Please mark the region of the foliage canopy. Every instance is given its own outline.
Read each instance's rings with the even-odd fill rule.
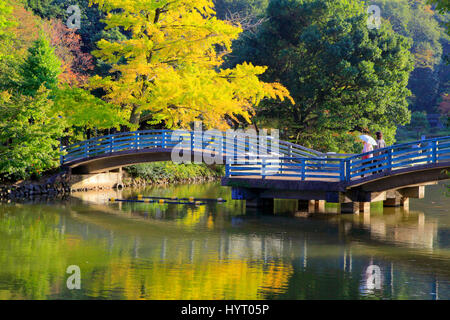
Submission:
[[[50,92],[43,87],[36,92],[34,97],[22,95],[11,95],[3,94],[0,101],[0,179],[5,180],[13,180],[24,178],[28,178],[50,168],[57,166],[59,162],[59,139],[62,135],[65,127],[64,120],[58,112],[56,112],[51,101],[48,96]]]
[[[234,51],[237,58],[232,64],[248,59],[254,63],[268,66],[268,70],[263,77],[267,79],[277,79],[287,87],[295,101],[295,105],[271,101],[265,102],[258,112],[258,119],[262,124],[277,121],[287,137],[303,144],[329,151],[361,151],[353,148],[356,139],[349,133],[354,132],[383,130],[388,142],[392,142],[396,126],[410,121],[406,98],[410,93],[406,87],[413,63],[409,49],[411,44],[407,39],[396,34],[384,24],[379,30],[367,28],[367,17],[362,3],[358,1],[294,0],[272,0],[269,5],[267,12],[268,19],[262,26],[256,35],[237,42]]]
[[[109,1],[93,0],[101,9],[109,13],[105,21],[108,29],[119,27],[131,33],[129,39],[113,42],[102,39],[98,43],[99,50],[92,52],[96,57],[112,65],[111,75],[106,77],[95,76],[91,82],[92,88],[101,88],[106,92],[105,99],[121,106],[130,113],[130,122],[137,126],[141,121],[150,120],[154,124],[162,122],[168,127],[185,127],[197,119],[201,119],[207,127],[226,128],[229,124],[223,120],[228,118],[235,119],[239,115],[248,121],[253,109],[264,98],[290,98],[287,90],[281,84],[261,82],[258,77],[267,69],[244,62],[228,69],[218,69],[223,62],[223,55],[230,50],[232,41],[238,37],[241,29],[225,21],[218,20],[214,15],[213,2],[209,0],[168,0],[158,1],[146,0],[140,1],[118,0]],[[142,112],[147,112],[147,116],[141,118]]]

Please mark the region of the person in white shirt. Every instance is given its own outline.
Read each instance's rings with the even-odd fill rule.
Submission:
[[[364,146],[362,152],[363,153],[365,153],[373,151],[373,147],[372,144],[368,143],[369,142],[364,142]],[[364,155],[362,158],[363,160],[368,159],[373,157],[373,154],[367,154],[369,155]],[[365,165],[369,163],[370,162],[364,162],[363,165]],[[363,169],[361,171],[363,172],[367,169]],[[363,173],[361,177],[364,177],[364,175]],[[370,167],[369,168],[370,170]]]

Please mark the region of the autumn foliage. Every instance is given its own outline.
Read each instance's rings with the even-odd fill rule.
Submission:
[[[265,72],[266,68],[245,63],[230,69],[219,69],[223,62],[223,56],[231,51],[231,43],[243,31],[240,27],[216,18],[212,0],[166,0],[160,1],[144,0],[140,1],[122,0],[94,0],[90,2],[98,4],[100,9],[108,13],[106,20],[107,29],[119,27],[130,33],[129,39],[113,42],[102,39],[98,44],[99,50],[92,52],[96,57],[112,65],[111,76],[104,77],[96,76],[91,81],[92,88],[101,88],[106,92],[105,99],[120,106],[129,112],[130,122],[136,126],[147,119],[154,124],[163,122],[166,127],[187,127],[195,120],[202,120],[206,126],[216,128],[227,128],[229,124],[224,120],[228,117],[235,120],[238,115],[249,122],[253,107],[265,98],[290,98],[287,89],[278,83],[265,83],[259,80],[258,76]]]
[[[72,85],[76,85],[85,84],[89,77],[89,72],[94,68],[92,56],[88,53],[82,51],[83,44],[80,36],[75,31],[68,28],[59,20],[51,20],[50,22],[45,24],[46,33],[49,35],[51,43],[55,49],[55,52],[62,62],[62,72],[60,76],[60,82]]]
[[[27,51],[38,38],[42,36],[49,38],[51,44],[55,49],[55,53],[62,63],[61,67],[62,71],[59,77],[61,83],[78,86],[86,83],[90,72],[93,68],[93,58],[89,53],[83,52],[83,44],[80,36],[75,31],[68,29],[62,21],[56,19],[48,20],[43,20],[35,15],[18,3],[13,3],[12,19],[17,22],[10,28],[10,32],[14,35],[14,45],[12,49],[17,57],[25,57]]]

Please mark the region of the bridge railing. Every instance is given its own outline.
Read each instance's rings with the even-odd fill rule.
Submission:
[[[284,141],[276,140],[268,135],[263,143],[260,136],[244,134],[229,137],[226,133],[215,132],[217,133],[200,132],[179,130],[174,131],[170,130],[143,130],[139,131],[119,133],[94,138],[61,148],[61,166],[76,161],[88,160],[90,158],[121,152],[132,151],[156,148],[169,149],[178,148],[186,150],[203,152],[207,151],[224,156],[243,155],[253,155],[258,156],[262,153],[268,156],[285,156],[290,158],[301,157],[320,157],[325,156],[323,153],[298,145]]]
[[[150,130],[148,131],[142,131],[118,133],[94,138],[74,144],[70,146],[62,148],[61,164],[64,164],[80,160],[118,152],[143,149],[148,148],[167,148],[171,143],[166,137],[166,130]]]
[[[418,141],[396,145],[362,154],[352,156],[345,160],[346,172],[345,176],[347,181],[355,180],[369,176],[373,174],[391,174],[398,170],[430,164],[436,164],[444,162],[450,162],[450,136]]]
[[[226,176],[231,177],[238,177],[259,178],[266,179],[272,177],[297,180],[333,180],[340,181],[342,172],[341,158],[293,158],[289,157],[252,159],[240,157],[228,161],[226,167]]]
[[[432,164],[446,163],[450,162],[450,136],[396,145],[362,154],[345,156],[340,155],[323,157],[280,157],[276,159],[259,159],[235,158],[227,163],[226,172],[227,177],[249,177],[266,179],[271,177],[297,180],[320,181],[334,181],[349,182],[374,175],[374,174],[387,175],[394,173],[398,170]]]
[[[446,162],[450,162],[450,136],[424,140],[403,144],[396,145],[362,154],[355,155],[335,154],[325,154],[288,142],[276,140],[269,136],[263,142],[258,136],[246,135],[228,136],[224,133],[214,133],[177,130],[143,130],[139,131],[119,133],[91,139],[66,147],[62,147],[61,165],[68,164],[75,161],[81,161],[100,156],[108,156],[119,152],[136,151],[155,148],[170,149],[178,148],[184,150],[203,152],[223,156],[227,161],[226,171],[227,177],[251,176],[265,179],[269,177],[281,177],[286,179],[342,181],[350,182],[376,174],[390,174],[398,170],[416,166]]]

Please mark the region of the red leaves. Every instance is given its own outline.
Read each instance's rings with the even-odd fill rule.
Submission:
[[[89,76],[88,72],[94,68],[92,56],[88,53],[83,52],[82,48],[83,46],[81,36],[77,34],[72,30],[68,28],[59,20],[51,20],[46,26],[47,32],[50,38],[52,46],[55,47],[55,52],[60,59],[62,60],[63,64],[62,68],[63,72],[60,76],[60,82],[69,84],[71,86],[77,86],[85,84],[87,81]]]
[[[59,78],[62,83],[66,83],[72,86],[80,86],[87,82],[89,75],[89,71],[94,69],[92,56],[88,53],[83,52],[83,43],[80,35],[76,34],[73,30],[69,29],[62,21],[55,19],[48,21],[43,20],[29,11],[19,4],[15,4],[13,12],[14,20],[18,22],[11,30],[15,36],[14,47],[18,55],[24,55],[33,42],[39,38],[39,33],[43,30],[50,40],[51,45],[55,48],[55,53],[62,62],[62,73]]]

